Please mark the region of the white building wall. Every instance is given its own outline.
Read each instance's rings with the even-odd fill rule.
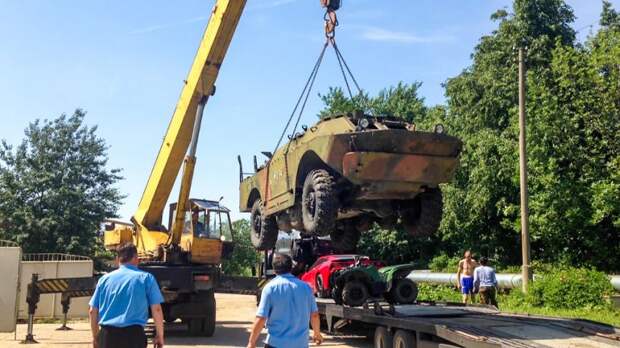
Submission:
[[[17,247],[0,247],[0,274],[2,278],[0,282],[0,332],[11,332],[15,331],[16,319],[16,306],[19,281],[19,274],[21,255],[21,248]]]

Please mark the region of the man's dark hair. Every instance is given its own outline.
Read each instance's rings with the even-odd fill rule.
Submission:
[[[292,258],[288,255],[287,254],[275,253],[273,258],[272,265],[274,272],[279,275],[282,274],[290,273],[292,269]]]
[[[136,256],[137,256],[137,250],[136,246],[132,243],[124,243],[120,245],[119,245],[116,250],[120,263],[126,263],[130,261]]]
[[[481,257],[479,261],[482,266],[487,266],[488,262],[488,258],[483,256],[484,257]]]

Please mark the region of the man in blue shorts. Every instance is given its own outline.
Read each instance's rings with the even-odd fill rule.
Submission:
[[[474,275],[474,270],[478,265],[476,261],[472,258],[471,251],[467,250],[464,254],[464,259],[460,260],[458,265],[457,278],[458,282],[457,286],[461,291],[463,298],[463,303],[467,304],[469,302],[473,303]]]

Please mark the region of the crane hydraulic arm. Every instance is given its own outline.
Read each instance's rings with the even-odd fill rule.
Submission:
[[[141,251],[153,250],[164,242],[179,243],[182,224],[175,221],[168,232],[162,224],[162,215],[185,157],[185,165],[177,207],[177,213],[186,211],[192,179],[195,160],[195,148],[200,126],[201,115],[208,98],[215,91],[215,82],[226,53],[246,3],[246,0],[217,0],[180,97],[139,204],[138,210],[132,218],[138,233],[138,243]],[[189,153],[187,152],[191,141],[192,145]],[[167,234],[172,232],[172,238]]]

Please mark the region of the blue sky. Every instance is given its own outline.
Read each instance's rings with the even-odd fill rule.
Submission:
[[[19,142],[28,123],[37,118],[52,118],[80,107],[88,111],[86,124],[99,126],[98,134],[110,145],[110,167],[122,169],[125,178],[118,186],[127,197],[119,212],[127,220],[136,207],[209,16],[214,1],[199,0],[173,1],[156,0],[114,1],[30,0],[0,0],[0,137],[14,144]],[[263,150],[272,150],[317,55],[323,40],[323,13],[318,0],[249,0],[218,80],[216,96],[211,98],[205,111],[192,196],[216,199],[222,196],[236,219],[245,215],[238,213],[238,179],[237,154],[242,155],[247,168],[251,168],[251,156]],[[491,32],[497,26],[488,19],[495,10],[512,4],[507,0],[392,0],[388,1],[348,0],[340,11],[339,45],[363,88],[373,94],[385,87],[400,82],[422,81],[421,93],[430,105],[444,102],[442,82],[456,75],[470,64],[470,55],[480,36]],[[597,21],[602,6],[599,0],[570,0],[578,18],[575,25],[582,41]],[[334,56],[330,51],[319,74],[315,92],[342,84]],[[314,92],[302,123],[312,124],[322,104]],[[613,0],[615,7],[620,9],[620,0]]]

